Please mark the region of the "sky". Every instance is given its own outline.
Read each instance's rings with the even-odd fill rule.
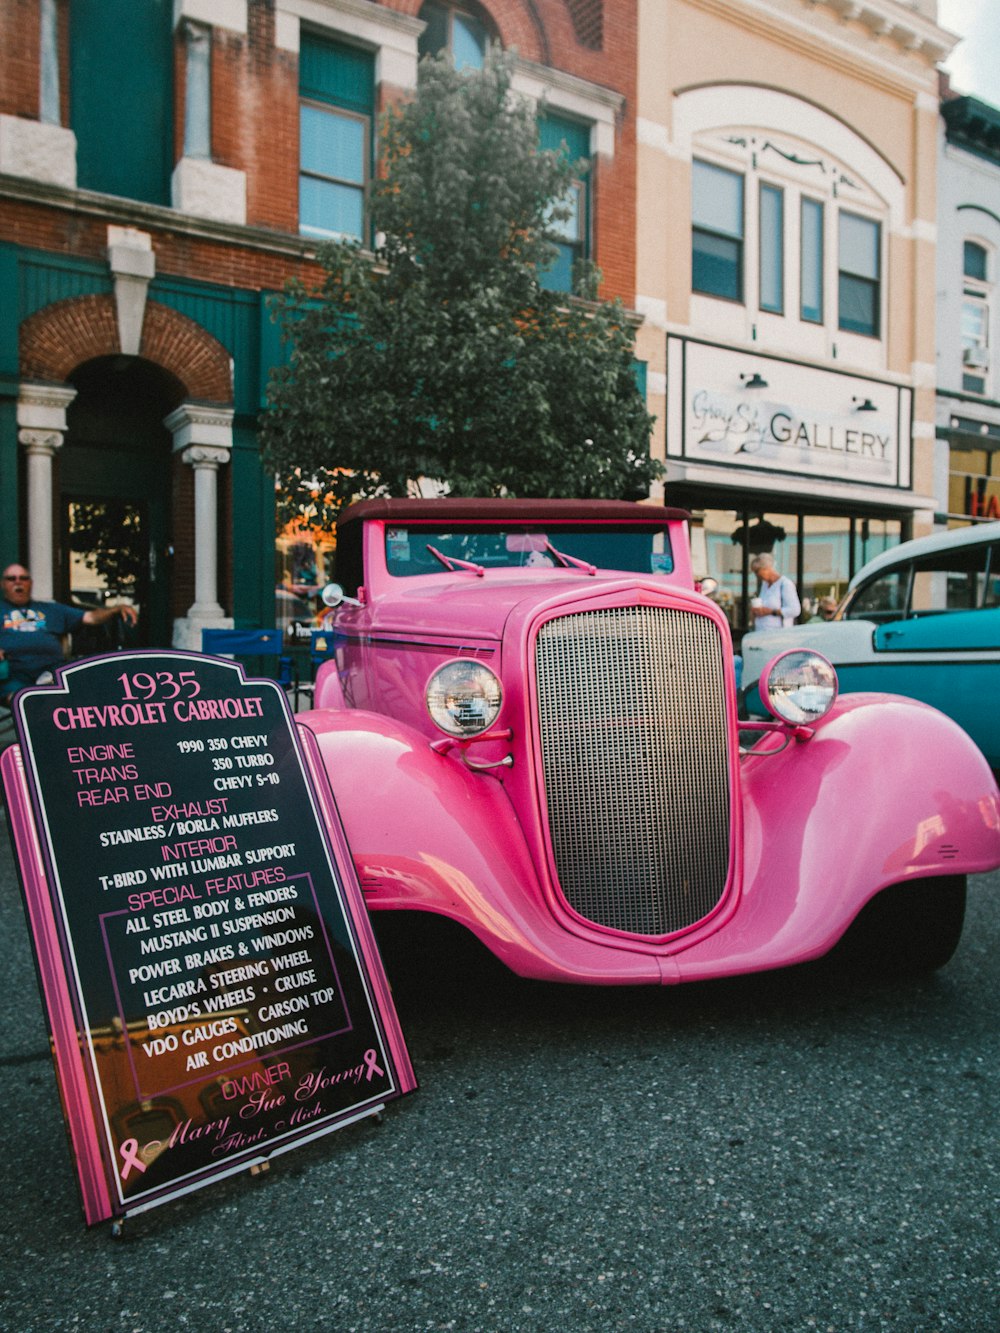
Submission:
[[[963,40],[944,64],[944,68],[949,72],[953,89],[962,94],[969,94],[1000,108],[1000,0],[938,0],[938,22],[943,27],[962,36]]]

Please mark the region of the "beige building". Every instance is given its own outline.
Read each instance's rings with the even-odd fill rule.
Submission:
[[[638,355],[646,363],[649,406],[657,417],[653,451],[666,463],[666,495],[694,512],[698,571],[717,578],[736,632],[744,628],[746,599],[756,590],[748,565],[755,550],[771,550],[806,599],[842,592],[851,573],[885,546],[931,529],[934,517],[936,152],[939,114],[937,68],[957,39],[937,24],[935,0],[639,0],[637,265]]]

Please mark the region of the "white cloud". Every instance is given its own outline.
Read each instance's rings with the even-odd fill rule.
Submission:
[[[964,38],[943,66],[949,72],[954,91],[973,95],[996,106],[1000,106],[1000,6],[996,0],[938,0],[938,22],[945,28]]]

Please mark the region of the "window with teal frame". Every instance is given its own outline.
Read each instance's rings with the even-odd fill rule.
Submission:
[[[879,222],[841,210],[839,217],[839,329],[878,338],[880,329],[880,266],[881,231]]]
[[[426,25],[418,40],[418,55],[435,57],[443,51],[449,52],[456,70],[483,69],[491,40],[491,35],[484,21],[469,9],[429,0],[420,8],[419,17]]]
[[[784,191],[778,187],[761,183],[759,197],[760,309],[766,312],[781,314],[784,309]]]
[[[372,168],[372,124],[375,98],[373,54],[365,50],[303,32],[299,60],[300,126],[299,228],[300,234],[321,239],[354,239],[364,244],[368,242],[367,190]]]
[[[744,179],[742,175],[707,162],[695,160],[692,165],[692,290],[736,302],[743,301],[744,226]]]
[[[558,203],[570,212],[567,218],[552,221],[549,234],[557,249],[557,255],[551,266],[539,275],[539,283],[545,290],[571,292],[573,288],[573,268],[576,261],[590,258],[590,193],[585,171],[571,183],[565,195]],[[572,163],[582,162],[589,168],[590,144],[590,125],[553,115],[547,114],[539,118],[539,149],[562,153]]]
[[[77,182],[80,188],[156,205],[170,206],[174,126],[172,0],[94,0],[69,5],[69,80],[70,126],[76,136]]]
[[[800,257],[800,316],[803,321],[822,324],[824,320],[824,206],[822,202],[809,198],[802,198],[801,203]]]

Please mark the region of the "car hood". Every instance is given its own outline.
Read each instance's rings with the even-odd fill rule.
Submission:
[[[746,687],[755,683],[768,662],[779,653],[796,648],[808,648],[820,653],[834,664],[870,659],[876,625],[872,622],[861,620],[847,620],[828,623],[808,624],[780,630],[751,632],[743,637],[741,649],[743,659],[742,686]]]
[[[554,571],[489,571],[482,579],[470,574],[418,579],[389,598],[380,598],[372,610],[371,629],[378,632],[416,634],[439,642],[459,635],[463,642],[500,640],[508,617],[516,607],[549,601],[563,595],[593,594],[598,588],[632,583],[661,586],[665,593],[677,587],[661,576],[599,572],[595,577],[571,568]]]

